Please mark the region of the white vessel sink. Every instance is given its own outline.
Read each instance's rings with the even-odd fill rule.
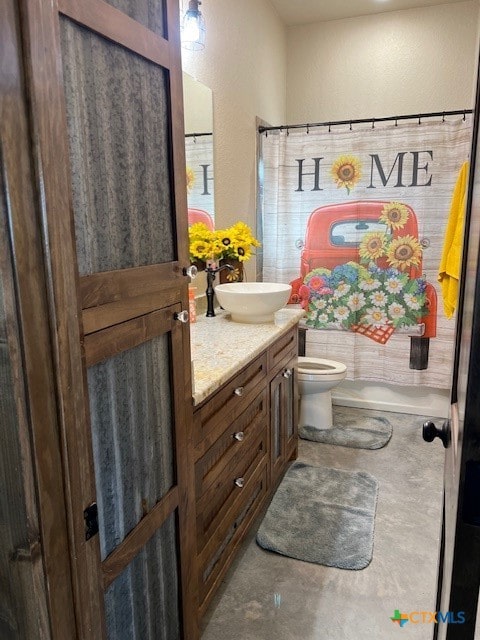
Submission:
[[[236,283],[219,284],[214,288],[219,303],[223,308],[231,313],[232,320],[236,322],[255,324],[273,322],[275,312],[282,308],[288,301],[291,291],[291,285],[264,282]]]

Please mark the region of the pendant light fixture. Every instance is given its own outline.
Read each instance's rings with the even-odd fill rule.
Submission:
[[[200,0],[189,0],[188,8],[182,20],[181,29],[181,37],[182,47],[189,50],[200,50],[204,48],[205,44],[205,23],[201,11],[199,10]]]

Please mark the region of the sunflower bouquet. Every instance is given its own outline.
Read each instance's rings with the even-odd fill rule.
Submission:
[[[210,260],[217,261],[224,259],[229,259],[238,260],[244,262],[250,259],[253,254],[252,249],[261,245],[254,236],[250,227],[246,224],[240,221],[228,228],[214,231],[209,230],[206,225],[202,223],[198,223],[191,225],[189,229],[190,257],[192,261],[199,261],[206,262]]]

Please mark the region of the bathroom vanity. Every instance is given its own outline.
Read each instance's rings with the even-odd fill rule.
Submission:
[[[196,543],[200,615],[202,616],[256,516],[276,487],[289,462],[297,457],[297,403],[296,365],[298,350],[298,322],[304,313],[298,309],[277,311],[274,324],[252,325],[235,323],[221,310],[215,318],[201,317],[191,328],[194,392],[194,431],[193,436],[195,467]]]

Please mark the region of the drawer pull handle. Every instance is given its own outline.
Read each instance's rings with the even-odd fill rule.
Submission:
[[[239,397],[243,396],[244,392],[244,388],[245,387],[241,386],[234,389],[234,394]]]
[[[291,377],[293,372],[292,369],[287,369],[282,373],[283,377],[288,379],[289,378]]]
[[[187,323],[189,319],[189,315],[188,311],[184,310],[182,310],[182,311],[174,313],[174,319],[181,322],[182,323]]]
[[[235,439],[240,442],[242,442],[243,441],[245,436],[243,431],[239,431],[241,432],[236,432],[234,435],[234,439]]]
[[[182,270],[183,275],[189,277],[193,280],[197,276],[198,272],[198,268],[194,265],[190,265],[189,267],[184,267]]]
[[[245,482],[243,477],[238,477],[240,478],[236,478],[234,482],[235,485],[240,488],[243,488]]]

